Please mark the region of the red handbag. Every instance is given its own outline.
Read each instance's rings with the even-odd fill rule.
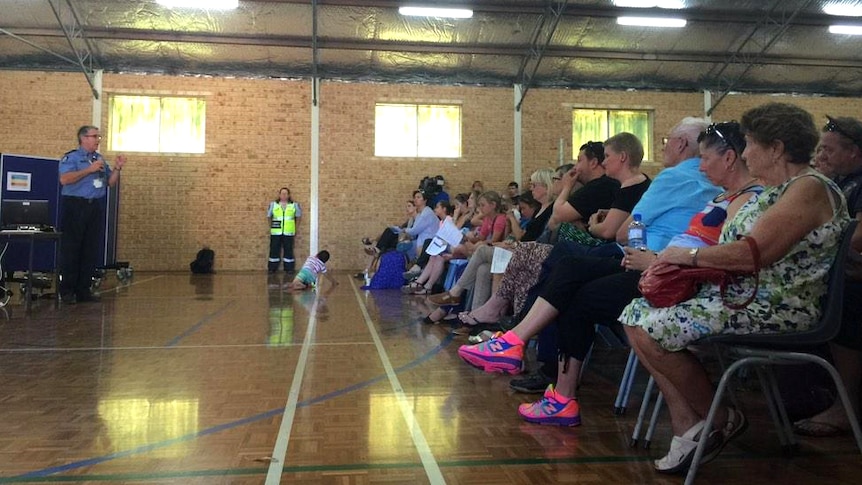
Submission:
[[[652,267],[647,269],[641,276],[638,287],[642,295],[652,306],[661,308],[673,306],[694,296],[702,283],[708,282],[720,285],[721,295],[725,305],[732,309],[741,309],[747,307],[755,298],[759,287],[760,255],[756,241],[751,236],[740,236],[749,244],[754,262],[754,273],[733,272],[714,268],[694,267],[676,267],[670,270],[665,266],[660,273],[651,271]],[[754,275],[754,289],[749,297],[741,304],[729,303],[725,298],[727,289],[738,277]]]

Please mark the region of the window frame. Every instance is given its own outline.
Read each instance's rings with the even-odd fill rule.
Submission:
[[[641,112],[647,114],[647,141],[642,140],[644,151],[644,158],[641,164],[655,164],[660,162],[660,160],[652,160],[657,146],[654,133],[655,119],[655,110],[653,107],[639,106],[618,106],[596,105],[570,105],[571,115],[571,139],[573,146],[573,155],[572,159],[576,161],[580,146],[589,141],[604,141],[615,134],[610,132],[611,122],[611,114],[614,112]],[[606,111],[606,124],[605,128],[608,134],[607,138],[600,140],[584,140],[579,143],[575,143],[575,110]]]

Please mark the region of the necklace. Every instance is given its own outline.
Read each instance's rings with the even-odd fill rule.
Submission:
[[[725,201],[729,199],[731,200],[755,186],[760,185],[756,182],[758,178],[752,178],[741,188],[736,191],[732,193],[726,192],[718,195],[713,201],[715,203],[720,203]]]

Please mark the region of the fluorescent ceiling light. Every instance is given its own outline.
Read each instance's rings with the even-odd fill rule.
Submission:
[[[414,6],[403,6],[399,8],[399,14],[406,16],[438,17],[445,18],[471,18],[473,14],[473,11],[468,9],[446,8],[420,7]]]
[[[862,6],[850,5],[842,3],[831,3],[823,6],[823,12],[829,15],[836,16],[850,16],[855,17],[862,16]]]
[[[687,22],[686,19],[665,17],[642,17],[625,16],[616,18],[619,25],[634,26],[655,27],[678,28],[685,27]]]
[[[676,9],[681,9],[685,8],[685,2],[682,0],[613,0],[614,6],[621,8],[653,8]]]
[[[833,34],[858,35],[862,35],[862,25],[830,25],[829,28],[829,32]]]
[[[238,8],[238,0],[157,0],[157,3],[170,8],[194,8],[205,9],[228,10]]]

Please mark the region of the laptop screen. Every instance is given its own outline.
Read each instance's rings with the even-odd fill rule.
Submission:
[[[52,226],[53,224],[48,200],[19,200],[3,199],[0,208],[0,225],[4,228],[13,228],[21,226],[32,226],[43,227]]]

